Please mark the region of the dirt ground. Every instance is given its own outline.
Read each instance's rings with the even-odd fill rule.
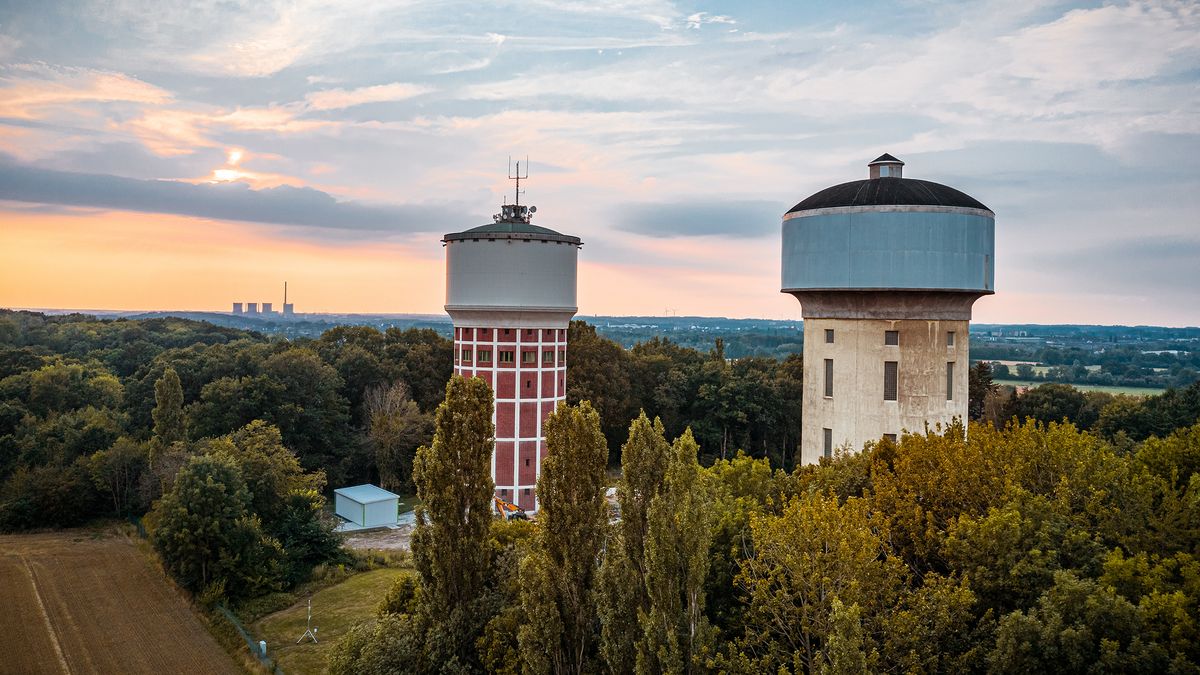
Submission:
[[[238,673],[242,671],[209,634],[188,604],[128,537],[114,531],[69,530],[43,534],[0,535],[0,673]]]
[[[350,533],[343,535],[343,542],[347,547],[360,550],[409,550],[412,534],[414,529],[414,525],[401,525],[394,529],[384,528]]]

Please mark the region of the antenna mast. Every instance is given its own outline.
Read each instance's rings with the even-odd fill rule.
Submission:
[[[512,170],[512,161],[510,156],[509,163],[509,173],[508,178],[515,181],[515,200],[514,205],[519,206],[519,197],[522,192],[520,188],[520,180],[524,179],[528,179],[529,161],[527,155],[525,173],[522,177],[521,172],[520,161],[518,160],[516,164],[516,173],[514,174]]]

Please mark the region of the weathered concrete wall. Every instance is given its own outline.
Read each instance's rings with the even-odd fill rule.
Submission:
[[[844,446],[859,452],[867,441],[878,441],[883,435],[924,430],[925,425],[948,424],[956,417],[966,419],[968,396],[968,320],[814,318],[804,317],[804,394],[801,463],[816,463],[824,452],[824,428],[832,429],[834,449]],[[884,401],[884,362],[897,361],[897,401]],[[833,397],[825,397],[825,359],[833,359]],[[947,400],[947,366],[954,362],[952,399]],[[885,345],[885,331],[898,330],[898,346]],[[834,343],[826,343],[825,329],[834,330]],[[954,346],[947,346],[947,332],[954,331]]]

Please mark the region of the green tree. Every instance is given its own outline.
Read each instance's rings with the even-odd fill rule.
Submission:
[[[601,565],[600,596],[598,600],[601,623],[601,651],[610,669],[615,672],[630,672],[635,668],[636,647],[641,631],[638,622],[638,613],[650,610],[645,578],[645,551],[650,503],[662,488],[671,455],[671,446],[665,438],[662,422],[656,418],[652,424],[644,411],[629,425],[628,438],[622,448],[622,473],[616,487],[622,520],[612,534]]]
[[[472,668],[476,661],[475,644],[490,616],[484,611],[484,595],[490,580],[489,535],[494,487],[490,472],[494,438],[492,390],[482,380],[454,375],[447,384],[445,400],[437,409],[432,445],[418,449],[413,474],[420,502],[416,512],[417,526],[412,539],[413,558],[421,577],[422,613],[428,627],[429,658],[447,669]]]
[[[168,367],[155,384],[155,397],[156,405],[152,413],[154,424],[154,442],[155,454],[172,445],[186,440],[186,420],[183,410],[183,393],[179,377],[173,368]]]
[[[975,421],[982,421],[984,417],[985,403],[988,397],[996,392],[999,386],[994,383],[991,363],[984,361],[980,361],[970,368],[968,379],[968,419]]]
[[[151,541],[169,572],[185,588],[191,591],[239,599],[277,588],[279,558],[283,556],[279,543],[265,536],[258,519],[249,512],[251,498],[236,465],[228,459],[212,456],[199,456],[193,458],[180,472],[171,491],[158,502],[150,518],[152,524]]]
[[[394,490],[410,489],[412,482],[412,465],[416,448],[428,439],[431,432],[432,420],[420,411],[418,405],[410,398],[407,386],[399,381],[389,386],[377,386],[368,390],[363,401],[366,411],[367,438],[372,450],[382,486]]]
[[[608,450],[597,413],[586,400],[575,407],[562,404],[544,422],[546,453],[538,483],[539,531],[536,548],[521,565],[522,602],[528,621],[519,629],[520,652],[532,671],[579,674],[591,670],[596,650],[597,613],[595,595],[598,566],[606,528],[607,508],[604,496],[604,481]]]
[[[647,533],[645,551],[645,583],[649,599],[648,610],[638,614],[644,638],[638,642],[637,669],[638,673],[680,673],[703,669],[703,659],[712,653],[713,633],[706,618],[704,588],[709,565],[709,551],[712,540],[710,496],[701,479],[701,470],[697,460],[699,449],[689,429],[673,444],[662,490],[651,501],[647,514]]]
[[[793,499],[780,515],[754,516],[750,524],[754,555],[745,559],[736,581],[745,589],[749,602],[742,636],[736,648],[752,662],[741,666],[774,671],[781,667],[812,672],[828,664],[828,656],[821,654],[835,628],[833,598],[861,608],[867,633],[873,633],[883,611],[895,602],[904,583],[904,565],[888,551],[890,539],[884,524],[874,517],[866,500],[851,497],[840,506],[836,498],[810,494]]]
[[[90,475],[97,489],[111,500],[112,514],[119,516],[131,515],[141,505],[138,496],[138,487],[143,473],[147,467],[149,454],[146,447],[126,437],[121,437],[110,448],[96,452],[91,457],[89,463]]]

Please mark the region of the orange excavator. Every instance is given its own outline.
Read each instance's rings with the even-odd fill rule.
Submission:
[[[505,520],[511,520],[515,519],[524,520],[528,519],[527,514],[520,507],[497,496],[494,496],[494,503],[497,514]]]

